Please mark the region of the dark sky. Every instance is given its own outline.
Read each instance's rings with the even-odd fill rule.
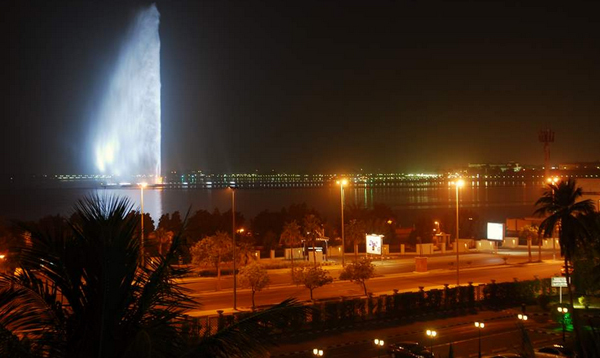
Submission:
[[[332,172],[363,169],[393,171],[435,170],[469,162],[515,161],[534,164],[543,162],[542,146],[537,142],[537,131],[548,124],[557,132],[552,151],[553,162],[600,160],[600,19],[598,2],[546,1],[494,2],[472,1],[319,1],[172,1],[158,1],[160,14],[163,146],[163,169],[199,169],[218,172],[265,171]],[[1,173],[94,173],[88,137],[90,122],[133,12],[143,3],[131,1],[36,1],[14,0],[2,11],[1,103],[0,152]]]

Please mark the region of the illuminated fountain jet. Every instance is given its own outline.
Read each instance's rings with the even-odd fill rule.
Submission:
[[[159,182],[161,171],[161,113],[160,92],[161,88],[160,67],[159,12],[154,4],[139,11],[133,21],[125,38],[113,71],[110,75],[107,90],[101,103],[96,119],[97,128],[94,132],[94,151],[96,168],[102,173],[128,179],[137,176],[145,176],[148,182]]]

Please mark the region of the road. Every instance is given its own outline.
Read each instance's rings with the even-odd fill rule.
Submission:
[[[373,343],[374,338],[383,339],[387,343],[406,341],[416,341],[431,347],[436,356],[448,356],[450,342],[452,343],[455,357],[476,357],[478,353],[479,338],[477,329],[474,325],[475,321],[485,322],[485,326],[481,333],[481,350],[484,355],[501,352],[510,352],[515,353],[521,346],[522,334],[517,325],[516,311],[507,310],[500,312],[481,312],[477,314],[403,325],[399,321],[384,327],[367,327],[347,332],[332,333],[307,337],[292,337],[281,345],[272,349],[270,353],[272,357],[279,357],[288,356],[301,358],[312,357],[312,348],[324,349],[326,357],[343,358],[347,357],[366,358],[378,357],[379,353],[386,357],[385,350],[379,352]],[[531,317],[525,325],[530,339],[535,347],[559,343],[561,339],[559,331],[545,316]],[[435,329],[439,335],[433,340],[428,339],[425,334],[426,329]]]
[[[367,282],[367,289],[375,295],[392,293],[395,288],[401,292],[417,290],[420,286],[426,289],[442,288],[444,284],[456,284],[456,271],[448,266],[453,257],[445,256],[431,259],[434,269],[424,273],[414,273],[414,259],[385,261],[382,265],[376,261],[376,271],[378,276]],[[559,274],[561,262],[549,260],[542,263],[516,263],[524,260],[511,260],[515,263],[503,264],[504,260],[497,255],[481,254],[463,255],[460,273],[461,284],[474,283],[488,283],[493,279],[499,282],[511,281],[515,278],[519,280],[530,280],[536,277],[545,278]],[[223,278],[222,286],[226,289],[214,292],[215,278],[191,278],[185,280],[185,285],[193,291],[192,296],[202,304],[198,309],[188,313],[199,316],[215,314],[218,309],[228,310],[232,307],[231,277]],[[256,302],[258,306],[275,304],[289,297],[295,297],[302,301],[310,299],[308,289],[290,284],[289,270],[277,270],[269,273],[274,283],[268,288],[256,294]],[[314,290],[314,299],[357,296],[363,295],[362,288],[352,282],[335,280],[332,284]],[[251,307],[251,293],[249,289],[238,289],[237,294],[238,308],[246,309]],[[327,267],[335,278],[341,267]],[[466,261],[471,262],[471,267],[467,267]],[[498,266],[488,264],[501,263]]]

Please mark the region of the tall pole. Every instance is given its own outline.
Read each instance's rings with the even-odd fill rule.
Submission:
[[[544,158],[545,178],[548,179],[550,178],[550,144],[554,142],[554,132],[550,128],[546,128],[539,131],[538,136],[539,142],[543,143],[544,147]]]
[[[479,328],[478,341],[478,358],[481,358],[482,357],[481,350],[481,328]]]
[[[456,251],[456,272],[457,286],[459,286],[459,185],[457,181],[456,186],[456,237],[455,241]]]
[[[555,196],[555,192],[554,187],[556,184],[558,180],[558,178],[552,178],[554,179],[549,179],[549,183],[551,180],[552,196],[552,200],[554,204]],[[553,242],[553,260],[556,260],[556,240],[553,236],[552,238]],[[541,256],[541,248],[540,250],[540,256]],[[542,238],[538,238],[541,240],[542,240]],[[541,261],[541,257],[540,257],[540,261]]]
[[[141,218],[141,227],[140,254],[140,259],[142,268],[145,264],[145,260],[144,239],[144,189],[147,184],[145,183],[141,183],[140,186]]]
[[[341,210],[341,226],[342,246],[342,265],[345,266],[345,247],[344,218],[344,189],[343,189],[346,182],[346,180],[343,180],[339,182],[341,191],[340,198],[341,202],[340,206]]]
[[[232,194],[232,231],[233,253],[233,309],[237,311],[237,286],[236,265],[236,241],[235,218],[235,189],[232,187],[230,187]]]
[[[484,327],[486,325],[482,322],[475,322],[475,326],[478,330],[478,357],[481,358],[481,331]]]

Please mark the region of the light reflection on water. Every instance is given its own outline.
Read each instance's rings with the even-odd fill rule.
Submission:
[[[400,217],[403,224],[410,225],[411,221],[423,213],[434,215],[446,214],[455,208],[455,187],[438,186],[434,187],[385,187],[349,188],[345,189],[345,205],[371,208],[376,203],[388,204]],[[35,219],[46,215],[59,214],[69,215],[76,200],[86,195],[97,193],[103,195],[118,195],[128,197],[138,209],[140,204],[140,190],[136,188],[123,188],[119,189],[32,189],[0,190],[0,217],[24,220]],[[265,209],[276,211],[293,203],[305,203],[332,220],[338,220],[340,205],[340,191],[338,187],[324,188],[238,189],[236,193],[236,209],[249,219]],[[504,221],[505,217],[519,217],[530,216],[533,211],[533,205],[542,192],[542,187],[533,185],[501,186],[470,185],[460,190],[460,207],[474,210],[484,219]],[[144,193],[144,211],[149,213],[157,223],[161,214],[179,211],[183,214],[190,208],[192,212],[201,209],[212,211],[216,208],[222,211],[230,210],[231,194],[228,189],[199,189],[195,188],[169,189],[145,188]]]

